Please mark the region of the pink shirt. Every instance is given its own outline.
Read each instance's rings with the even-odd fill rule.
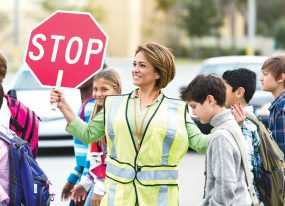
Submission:
[[[9,201],[9,195],[8,197],[9,191],[9,168],[8,149],[8,145],[2,140],[0,140],[0,202],[3,203],[8,203]]]

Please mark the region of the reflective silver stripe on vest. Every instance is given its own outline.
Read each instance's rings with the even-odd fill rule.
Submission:
[[[168,109],[167,127],[166,137],[165,137],[163,145],[162,157],[162,161],[161,164],[163,165],[167,165],[168,163],[169,151],[172,144],[174,140],[174,138],[176,134],[176,130],[178,122],[177,120],[177,116],[176,112],[178,107],[178,101],[168,100],[168,106],[167,111]]]
[[[161,186],[159,192],[158,201],[157,205],[160,206],[165,206],[170,204],[167,204],[168,200],[168,195],[167,197],[168,191],[168,186]]]
[[[178,176],[178,171],[176,170],[162,170],[158,171],[143,171],[137,172],[137,177],[139,180],[143,180],[147,181],[152,180],[177,180]],[[131,181],[135,178],[135,170],[125,168],[121,168],[109,162],[107,162],[107,172],[117,177],[124,178]]]
[[[108,173],[109,173],[117,177],[119,177],[127,179],[131,181],[135,178],[135,171],[130,169],[122,168],[116,166],[111,164],[110,162],[107,162],[107,169]]]
[[[170,148],[174,140],[174,138],[176,134],[177,122],[178,124],[176,112],[178,107],[178,103],[179,102],[175,101],[168,100],[168,119],[166,136],[163,144],[162,161],[162,165],[167,165],[168,163],[169,154]],[[168,187],[166,186],[160,186],[160,189],[158,199],[158,206],[164,206],[169,204],[167,204],[168,196]],[[176,180],[178,177],[178,173],[176,170]]]
[[[173,180],[177,180],[178,176],[178,171],[176,170],[163,170],[159,171],[141,171],[137,173],[137,178],[140,180]]]
[[[110,183],[110,186],[108,192],[108,206],[115,206],[115,200],[116,188],[116,184]]]
[[[113,121],[116,115],[117,109],[118,111],[119,106],[122,101],[123,97],[118,96],[114,98],[113,97],[110,107],[110,112],[109,110],[108,114],[107,131],[110,138],[114,145],[115,135],[113,127]],[[116,158],[116,152],[115,147],[113,144],[111,153],[110,155],[114,158]]]

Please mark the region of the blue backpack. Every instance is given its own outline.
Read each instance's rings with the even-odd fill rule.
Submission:
[[[0,131],[0,138],[8,144],[9,150],[9,154],[10,186],[10,190],[9,194],[10,198],[9,206],[49,206],[50,204],[51,196],[49,192],[49,183],[47,177],[37,163],[33,157],[29,146],[27,142],[16,136],[17,135],[7,128],[7,132]]]

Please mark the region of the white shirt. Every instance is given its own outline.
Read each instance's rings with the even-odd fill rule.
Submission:
[[[3,103],[1,108],[0,111],[0,124],[7,128],[9,128],[11,113],[7,103],[7,101],[5,97],[3,99]]]

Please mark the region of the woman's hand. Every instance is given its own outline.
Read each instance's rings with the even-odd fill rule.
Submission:
[[[93,195],[92,202],[92,206],[100,206],[100,203],[103,197],[104,196],[99,195],[94,193]]]
[[[242,124],[246,118],[246,112],[245,112],[240,104],[234,104],[236,105],[232,105],[231,108],[232,114],[233,114],[235,118],[238,123],[238,124]]]
[[[69,199],[71,195],[71,191],[73,188],[75,186],[70,183],[68,181],[64,186],[62,190],[61,196],[61,200],[64,200],[65,201]]]
[[[50,103],[53,104],[57,104],[57,106],[59,109],[63,114],[65,118],[68,123],[72,121],[72,120],[76,118],[76,117],[69,105],[66,101],[62,92],[54,89],[51,90],[50,99]]]
[[[84,202],[86,198],[87,194],[87,192],[84,187],[80,184],[77,185],[72,189],[71,194],[71,198],[76,204],[79,203]]]
[[[66,102],[64,98],[64,96],[62,92],[54,89],[51,90],[50,99],[50,103],[52,104],[56,104],[57,108],[58,107],[61,111],[63,107],[66,106],[67,103]]]

